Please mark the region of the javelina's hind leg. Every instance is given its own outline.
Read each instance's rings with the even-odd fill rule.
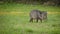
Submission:
[[[41,23],[42,23],[42,19],[40,18]]]
[[[38,22],[38,18],[36,19],[37,21],[35,22]]]
[[[42,20],[41,18],[41,22],[42,24]]]
[[[33,22],[33,18],[30,18],[30,22]]]

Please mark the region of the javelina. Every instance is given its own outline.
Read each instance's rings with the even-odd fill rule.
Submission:
[[[37,23],[39,19],[42,23],[42,19],[43,20],[47,19],[47,11],[42,11],[36,10],[32,10],[30,13],[30,22],[33,22],[33,18],[34,20],[35,18]]]
[[[37,23],[39,19],[42,23],[42,17],[41,14],[43,13],[38,10],[32,10],[30,13],[30,22],[33,22],[33,19],[36,19]]]

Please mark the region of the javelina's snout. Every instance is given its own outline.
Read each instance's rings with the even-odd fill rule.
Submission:
[[[47,19],[47,11],[42,11],[41,15],[43,19],[43,20]]]

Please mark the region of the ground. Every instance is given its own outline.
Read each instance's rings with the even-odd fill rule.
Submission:
[[[0,6],[0,34],[60,34],[60,7],[50,6],[36,5],[29,5],[25,4],[27,5],[23,4],[3,4],[1,5]],[[40,20],[37,24],[35,21],[33,23],[28,21],[30,20],[29,15],[30,11],[34,9],[39,9],[37,10],[47,11],[48,12],[48,16],[47,14],[48,18],[47,22],[43,21],[41,24]]]

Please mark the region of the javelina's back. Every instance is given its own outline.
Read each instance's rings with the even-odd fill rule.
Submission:
[[[40,16],[40,12],[38,10],[34,10],[30,12],[30,16],[31,18],[35,18],[35,19]]]

